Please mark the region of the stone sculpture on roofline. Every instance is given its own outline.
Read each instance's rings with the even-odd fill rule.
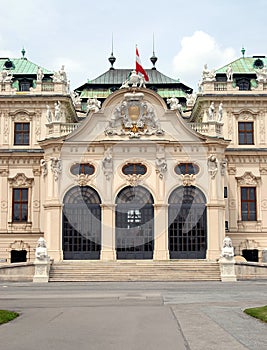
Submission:
[[[132,88],[140,87],[138,88],[144,87],[145,89],[145,80],[143,75],[141,74],[137,74],[135,69],[133,70],[132,70],[129,76],[122,84],[120,88],[120,89],[125,88],[134,87]]]

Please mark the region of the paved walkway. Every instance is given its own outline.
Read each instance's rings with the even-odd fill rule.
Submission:
[[[267,281],[249,282],[224,283],[218,282],[171,283],[145,283],[141,282],[121,283],[54,283],[44,284],[22,283],[0,283],[0,309],[8,309],[18,311],[21,316],[10,323],[0,326],[0,348],[7,350],[72,350],[143,350],[223,350],[227,349],[236,350],[267,350],[267,324],[261,322],[248,316],[241,311],[245,308],[267,304]]]

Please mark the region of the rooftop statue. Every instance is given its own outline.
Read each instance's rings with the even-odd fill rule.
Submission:
[[[44,76],[44,74],[41,68],[42,67],[38,67],[37,72],[37,79],[36,77],[37,82],[41,82]]]
[[[170,106],[170,109],[173,110],[180,110],[178,111],[182,112],[182,106],[179,102],[179,99],[175,97],[172,97],[167,99],[167,104],[171,105]]]
[[[123,82],[120,88],[129,88],[130,86],[133,87],[142,87],[146,88],[145,83],[144,75],[136,73],[136,70],[132,70],[129,77]]]
[[[4,68],[0,73],[0,82],[11,82],[11,81],[13,78],[13,74],[8,70]]]
[[[207,64],[205,64],[202,72],[202,81],[215,81],[216,77],[216,74],[214,69],[210,71],[211,70],[208,70]]]
[[[99,111],[101,107],[101,103],[97,98],[95,95],[93,98],[89,98],[87,101],[87,113],[91,112],[89,111],[97,112]]]
[[[53,79],[53,82],[58,83],[67,83],[67,77],[66,73],[64,69],[64,65],[63,64],[61,68],[58,72],[54,72],[52,79]]]
[[[266,83],[267,81],[267,68],[265,64],[264,65],[262,69],[257,69],[256,72],[257,77],[257,81],[260,82]]]
[[[232,64],[228,65],[226,71],[227,81],[233,81],[233,70],[231,65]]]

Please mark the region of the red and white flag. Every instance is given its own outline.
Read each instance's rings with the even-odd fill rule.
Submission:
[[[146,72],[143,68],[141,64],[141,63],[138,50],[137,45],[136,47],[136,71],[137,75],[139,73],[143,75],[145,80],[145,81],[149,81],[149,80],[148,76]]]

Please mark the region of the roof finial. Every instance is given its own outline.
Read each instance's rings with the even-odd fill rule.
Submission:
[[[241,52],[244,59],[245,52],[246,50],[245,51],[244,46],[242,46]]]
[[[154,46],[154,32],[153,35],[153,54],[151,58],[150,59],[153,65],[153,68],[151,68],[155,70],[156,68],[155,67],[155,63],[156,63],[158,59],[155,55]]]
[[[110,70],[114,70],[113,64],[115,63],[116,59],[113,54],[113,32],[112,34],[112,50],[111,55],[108,60],[109,60],[109,61],[111,64]]]
[[[26,52],[24,46],[21,51],[22,55],[22,58],[25,59],[25,54]]]

